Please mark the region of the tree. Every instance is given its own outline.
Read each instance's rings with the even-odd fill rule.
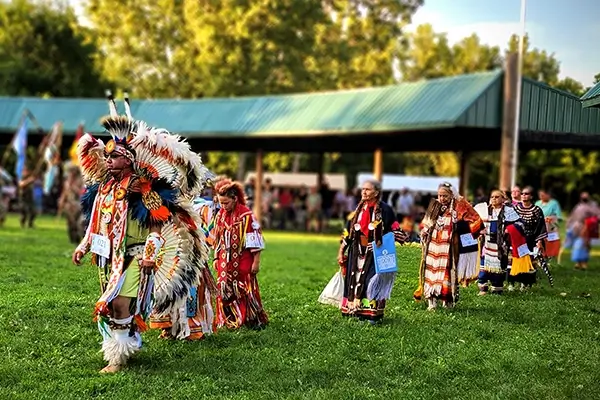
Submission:
[[[192,62],[195,55],[195,49],[189,45],[186,15],[184,11],[184,2],[174,1],[155,1],[141,0],[137,1],[89,0],[86,5],[86,15],[98,38],[99,54],[97,61],[103,75],[113,82],[117,88],[128,89],[135,97],[146,98],[175,97],[194,98],[201,97],[201,86],[196,84],[198,74]]]
[[[429,23],[417,27],[415,32],[408,35],[410,49],[402,60],[401,67],[404,81],[411,81],[478,72],[491,70],[502,67],[502,59],[499,48],[482,45],[479,38],[475,33],[450,47],[445,33],[437,33]]]
[[[567,76],[565,79],[559,81],[555,86],[556,88],[570,93],[576,95],[574,96],[581,97],[584,93],[584,89],[583,85],[579,82]]]
[[[527,35],[524,37],[523,56],[523,76],[537,81],[544,82],[551,86],[555,86],[559,80],[558,76],[560,72],[560,63],[555,59],[554,53],[548,54],[545,50],[533,49],[529,49],[529,39]],[[518,52],[519,44],[519,37],[513,34],[509,40],[508,46],[506,53]]]
[[[490,71],[496,69],[501,68],[503,63],[500,48],[496,46],[490,46],[482,44],[479,38],[475,33],[470,36],[463,39],[452,47],[451,55],[452,57],[449,70],[451,75],[466,74],[485,71]]]
[[[352,88],[387,85],[395,82],[394,70],[395,64],[407,47],[402,35],[404,29],[410,22],[412,16],[423,2],[422,0],[326,0],[322,2],[325,18],[323,22],[315,26],[316,33],[316,44],[314,53],[305,61],[315,81],[314,90]]]
[[[417,27],[415,32],[408,35],[409,51],[401,59],[401,68],[404,81],[414,81],[424,79],[431,79],[451,75],[452,53],[446,35],[442,33],[436,33],[430,24],[424,24]]]
[[[15,0],[11,2],[0,2],[0,82],[0,91],[5,95],[16,96],[94,97],[103,94],[104,86],[99,72],[94,65],[94,57],[97,50],[90,32],[77,24],[77,19],[72,8],[63,5],[63,2],[38,2],[26,0]]]

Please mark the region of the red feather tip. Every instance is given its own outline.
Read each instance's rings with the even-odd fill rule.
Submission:
[[[170,212],[166,206],[162,205],[158,209],[150,210],[150,214],[152,219],[155,221],[159,221],[163,222],[167,221],[170,215]]]
[[[142,194],[149,193],[151,189],[151,183],[149,180],[142,178],[139,181],[139,185],[140,191]]]

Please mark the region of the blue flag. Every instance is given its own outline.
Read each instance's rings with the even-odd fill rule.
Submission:
[[[15,173],[18,179],[21,180],[26,160],[27,138],[27,118],[24,118],[22,123],[13,140],[13,147],[15,151],[17,156],[17,160],[16,164]]]

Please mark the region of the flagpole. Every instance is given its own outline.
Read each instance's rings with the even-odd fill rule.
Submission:
[[[519,142],[520,130],[520,115],[522,99],[521,98],[522,85],[524,42],[526,31],[526,0],[521,0],[521,12],[520,17],[521,33],[519,38],[518,57],[518,63],[517,82],[515,107],[516,107],[515,115],[513,149],[512,153],[511,188],[516,186],[518,163]]]

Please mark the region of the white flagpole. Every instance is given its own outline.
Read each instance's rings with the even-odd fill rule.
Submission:
[[[524,49],[524,40],[526,32],[526,0],[521,0],[521,14],[520,16],[521,32],[519,39],[518,58],[517,89],[516,94],[517,98],[515,102],[516,106],[514,132],[513,151],[512,156],[511,189],[516,185],[518,162],[519,136],[520,136],[520,117],[521,105],[522,77]]]

